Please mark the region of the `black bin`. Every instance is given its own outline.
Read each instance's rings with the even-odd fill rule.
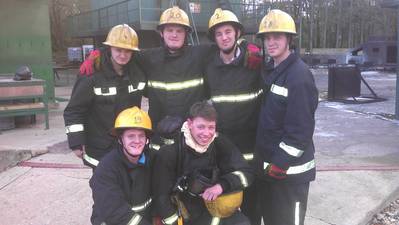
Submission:
[[[359,97],[361,93],[361,81],[360,72],[359,68],[355,65],[343,65],[338,65],[330,66],[328,70],[328,100],[340,99],[344,99],[350,97]]]

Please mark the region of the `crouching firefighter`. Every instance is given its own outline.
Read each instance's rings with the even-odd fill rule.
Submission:
[[[162,147],[158,154],[153,176],[154,205],[156,213],[160,215],[163,224],[173,224],[204,225],[208,224],[249,225],[249,220],[238,210],[242,201],[242,190],[249,186],[253,180],[253,175],[251,169],[236,146],[226,138],[216,133],[216,109],[206,101],[196,103],[190,108],[189,117],[183,125],[177,142],[171,145],[166,145]]]
[[[91,219],[92,225],[151,225],[150,208],[152,200],[150,193],[151,170],[154,155],[148,147],[149,137],[152,132],[152,128],[151,121],[147,113],[137,107],[133,107],[124,110],[118,116],[115,121],[115,125],[111,133],[118,138],[118,146],[107,154],[99,163],[90,181],[90,185],[94,202]]]

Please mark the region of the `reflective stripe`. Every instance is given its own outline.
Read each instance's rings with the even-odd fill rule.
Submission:
[[[154,144],[149,144],[149,147],[155,150],[159,150],[160,149],[160,145]]]
[[[134,206],[131,209],[135,212],[140,212],[144,210],[151,204],[152,200],[150,197],[147,201],[142,204]]]
[[[203,78],[198,78],[200,79],[195,79],[186,81],[169,83],[161,82],[157,81],[153,81],[149,80],[148,82],[148,86],[151,87],[159,89],[163,89],[168,91],[172,91],[181,90],[198,86],[202,85],[204,81],[203,82]]]
[[[306,172],[314,168],[315,168],[315,161],[313,158],[313,160],[301,165],[296,166],[292,166],[288,168],[287,173],[288,174],[298,174]],[[266,167],[271,163],[265,162],[264,162],[264,169],[268,168]]]
[[[210,225],[218,225],[220,222],[220,218],[218,217],[213,217],[211,221]]]
[[[144,89],[146,84],[143,82],[139,82],[137,88],[138,89],[134,89],[133,85],[129,85],[128,88],[128,92],[131,93],[139,90],[143,90]]]
[[[301,157],[303,155],[304,151],[296,148],[292,146],[288,145],[283,142],[282,141],[279,145],[279,147],[285,151],[287,153],[292,156],[297,157]]]
[[[74,124],[72,125],[66,126],[66,134],[71,133],[84,131],[84,127],[83,124]]]
[[[296,202],[295,207],[295,225],[299,225],[300,209],[300,202]]]
[[[160,136],[161,141],[166,145],[171,145],[175,143],[175,140],[173,139],[169,139],[161,137]]]
[[[142,216],[138,214],[134,214],[132,218],[127,225],[138,225],[141,221],[142,220]]]
[[[93,158],[86,154],[84,154],[83,157],[84,160],[94,166],[97,167],[97,166],[99,162],[99,161]]]
[[[178,217],[177,213],[173,214],[173,215],[162,220],[163,223],[166,224],[172,224],[177,221]]]
[[[215,96],[211,97],[211,100],[216,103],[227,102],[240,102],[249,101],[257,98],[263,91],[261,88],[258,92],[244,94],[234,95],[223,95]]]
[[[271,88],[270,89],[270,90],[272,93],[286,97],[288,97],[288,89],[284,87],[278,86],[279,85],[272,84]]]
[[[242,185],[244,186],[242,187],[246,187],[248,186],[248,182],[246,177],[245,176],[243,172],[239,171],[235,171],[231,173],[235,174],[234,175],[238,176],[240,180]]]
[[[98,88],[94,87],[94,93],[97,95],[108,96],[115,95],[117,94],[117,90],[116,87],[102,88]],[[108,88],[108,91],[103,93],[103,90],[107,90]]]
[[[254,157],[252,153],[247,153],[243,154],[244,159],[248,161],[253,160],[253,156]]]

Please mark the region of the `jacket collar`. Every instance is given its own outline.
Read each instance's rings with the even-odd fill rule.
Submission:
[[[266,63],[262,72],[265,80],[268,83],[274,83],[275,80],[292,64],[298,59],[298,55],[297,57],[294,53],[292,53],[276,67],[274,67],[274,61],[272,60]]]
[[[164,58],[177,58],[184,54],[185,51],[187,47],[188,46],[184,45],[179,49],[175,52],[173,53],[172,54],[169,50],[165,45],[162,46],[164,50],[163,53],[164,51]]]

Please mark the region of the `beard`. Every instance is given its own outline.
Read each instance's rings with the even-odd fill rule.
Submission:
[[[223,53],[227,55],[233,52],[236,48],[236,44],[235,44],[230,48],[221,50]]]

